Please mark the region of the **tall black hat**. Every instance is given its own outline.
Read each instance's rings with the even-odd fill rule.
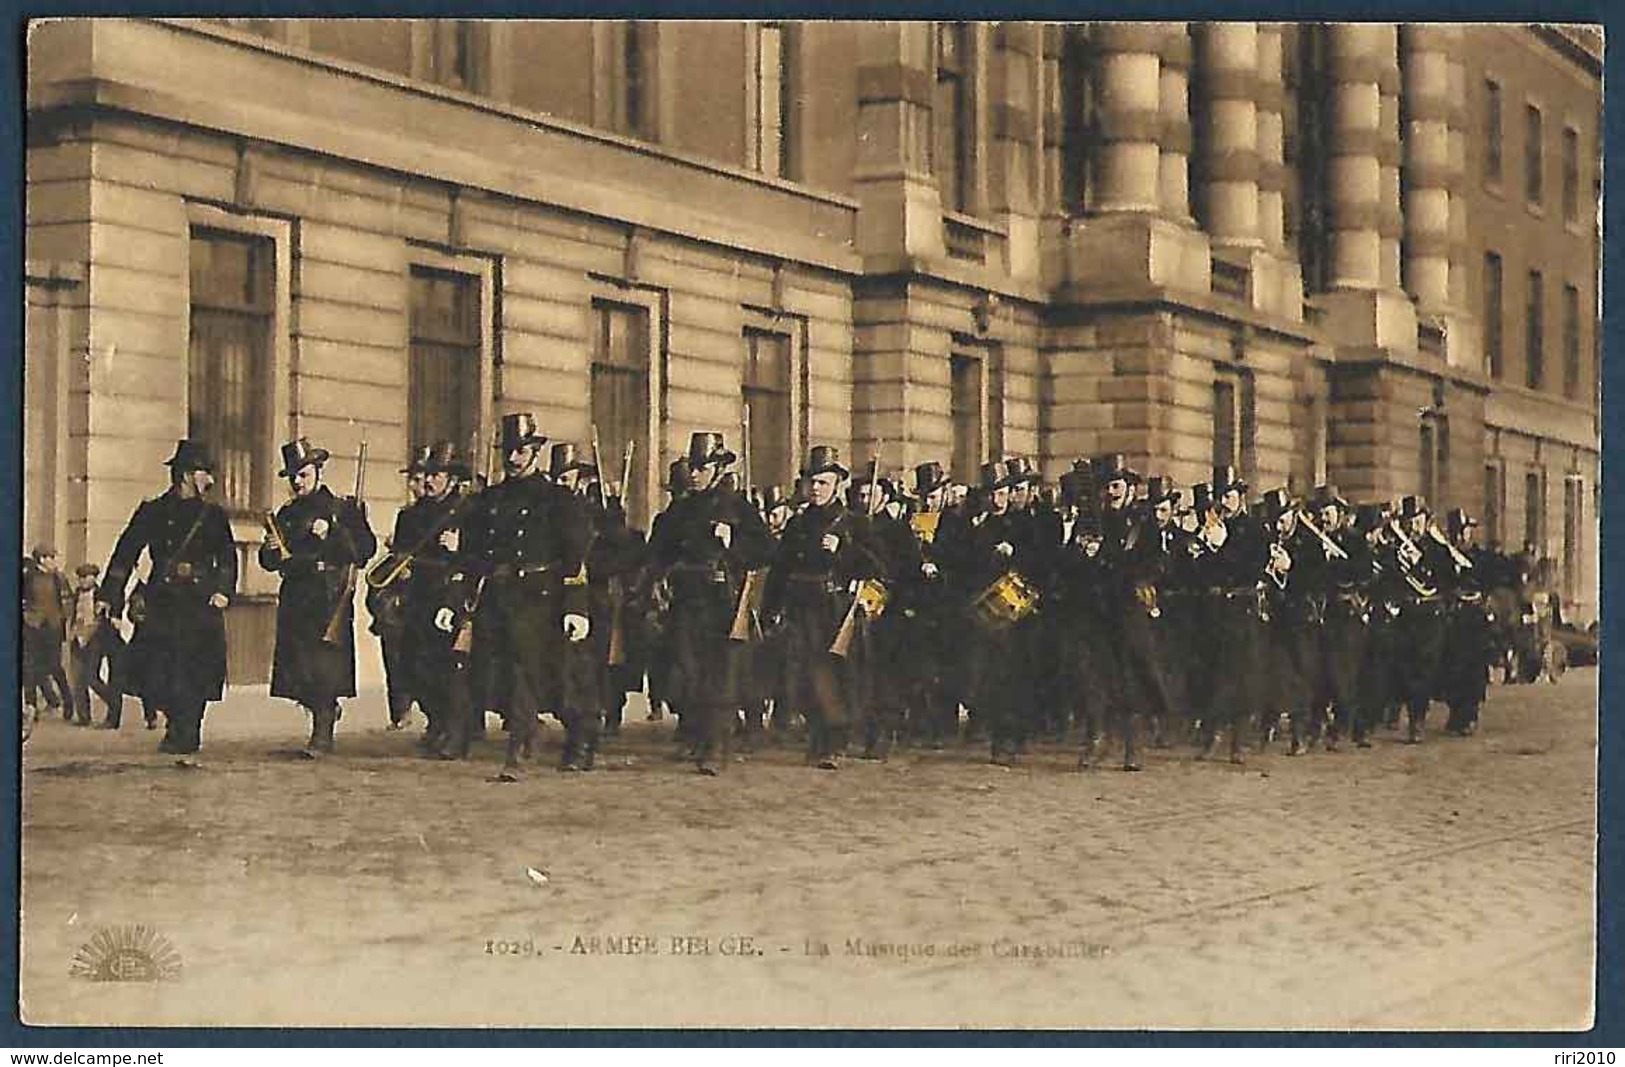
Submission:
[[[917,465],[914,471],[914,495],[922,499],[932,492],[949,484],[950,476],[940,462],[933,461]]]
[[[1245,496],[1249,488],[1246,481],[1242,479],[1234,467],[1230,465],[1216,465],[1213,469],[1211,481],[1212,494],[1217,498],[1222,498],[1227,491],[1235,490]]]
[[[1458,507],[1449,510],[1446,515],[1446,533],[1452,539],[1459,538],[1467,528],[1479,525],[1478,521],[1471,516],[1465,509]]]
[[[1388,509],[1386,505],[1381,503],[1363,503],[1356,506],[1354,522],[1356,529],[1363,533],[1371,531],[1381,526],[1388,520]]]
[[[1009,487],[1021,480],[1020,476],[1011,472],[1007,462],[994,460],[981,465],[980,472],[980,486],[983,490],[990,491],[1003,487]]]
[[[1325,507],[1334,506],[1346,511],[1350,508],[1349,502],[1340,495],[1335,485],[1323,484],[1315,487],[1309,506],[1312,510],[1317,511]]]
[[[1407,520],[1427,513],[1427,506],[1425,498],[1420,495],[1406,495],[1401,500],[1397,515],[1400,520]]]
[[[424,474],[446,473],[460,479],[469,479],[472,475],[471,465],[460,455],[457,445],[448,440],[442,440],[418,450],[423,454],[421,460],[415,460],[419,468]]]
[[[837,472],[844,478],[848,476],[850,472],[841,462],[839,450],[835,446],[825,445],[817,445],[810,449],[801,473],[805,477],[812,477],[822,473]]]
[[[501,452],[505,455],[528,445],[541,445],[547,441],[547,437],[539,431],[534,416],[527,412],[508,413],[502,417],[500,430]]]
[[[1218,505],[1211,483],[1205,482],[1199,482],[1192,486],[1192,507],[1198,514],[1204,514]]]
[[[215,469],[214,461],[203,443],[190,439],[178,440],[175,452],[170,459],[165,461],[165,465],[183,473],[196,470],[201,470],[213,473]]]
[[[1141,480],[1141,475],[1127,465],[1126,458],[1122,453],[1109,453],[1096,456],[1092,462],[1097,484],[1103,486],[1114,480],[1122,479],[1132,484],[1137,483]]]
[[[549,475],[556,479],[571,470],[578,470],[597,474],[596,467],[583,456],[574,442],[555,442],[552,447],[549,459]]]
[[[415,448],[405,467],[401,468],[400,473],[407,474],[425,473],[425,466],[435,446],[425,444]]]
[[[1264,523],[1274,523],[1293,506],[1289,491],[1284,488],[1277,488],[1265,492],[1256,505],[1256,514]]]
[[[1092,466],[1086,461],[1079,460],[1075,463],[1072,469],[1062,474],[1059,480],[1062,502],[1068,506],[1092,507],[1098,492],[1098,486]]]
[[[669,464],[665,488],[670,491],[679,491],[686,490],[691,468],[687,457],[680,457]]]
[[[695,470],[710,465],[728,466],[738,458],[735,454],[727,449],[723,434],[717,432],[699,431],[691,435],[687,459],[689,466]]]
[[[1180,495],[1180,491],[1169,478],[1158,474],[1147,479],[1147,502],[1152,508],[1164,501],[1171,501],[1177,506]]]
[[[1041,479],[1041,474],[1035,465],[1026,457],[1018,456],[1006,457],[1005,464],[1014,483],[1027,482],[1038,483]]]
[[[330,454],[327,450],[311,445],[307,438],[302,437],[284,444],[281,448],[283,467],[277,474],[281,477],[290,477],[305,466],[313,465],[320,466],[330,458]]]
[[[759,496],[759,505],[763,513],[767,514],[780,507],[789,507],[793,505],[789,495],[781,485],[770,485],[761,490]]]

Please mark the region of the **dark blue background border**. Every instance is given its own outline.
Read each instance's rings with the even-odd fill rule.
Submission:
[[[1621,299],[1622,252],[1605,235],[1625,233],[1620,194],[1610,194],[1625,160],[1625,108],[1616,47],[1604,56],[1604,194],[1603,465],[1599,816],[1598,990],[1595,1028],[1589,1034],[1518,1034],[1187,1032],[646,1031],[155,1029],[32,1028],[21,1025],[17,1015],[17,925],[11,922],[3,965],[11,997],[0,1045],[53,1047],[399,1046],[660,1045],[899,1045],[1384,1046],[1542,1046],[1579,1049],[1625,1044],[1625,986],[1620,971],[1622,850],[1616,836],[1625,830],[1625,794],[1615,779],[1621,770],[1625,704],[1606,684],[1616,675],[1618,565],[1625,562],[1625,529],[1625,461],[1609,454],[1625,433],[1625,368],[1611,356],[1625,340],[1625,324],[1614,310]],[[1494,0],[1402,4],[1381,0],[1234,5],[1202,0],[1175,3],[1117,0],[1109,5],[1005,0],[991,5],[909,2],[874,5],[834,0],[789,5],[733,0],[670,1],[611,7],[578,0],[473,3],[442,0],[300,0],[223,2],[128,0],[121,2],[27,0],[3,4],[5,43],[0,52],[0,86],[11,85],[14,104],[0,110],[0,191],[6,252],[0,262],[0,325],[9,371],[0,382],[0,498],[15,501],[10,522],[0,522],[0,560],[21,556],[21,354],[23,350],[24,43],[28,18],[102,15],[663,17],[947,18],[1080,20],[1089,18],[1446,21],[1532,21],[1602,23],[1609,34],[1625,28],[1619,5]],[[18,892],[18,750],[8,742],[0,748],[0,792],[12,837],[0,851],[0,881],[15,906]],[[18,650],[18,571],[0,565],[1,646]],[[18,656],[0,660],[0,693],[17,694]]]

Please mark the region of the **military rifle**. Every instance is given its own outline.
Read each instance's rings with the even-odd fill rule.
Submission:
[[[341,643],[348,617],[347,611],[354,598],[356,577],[359,567],[352,544],[352,559],[344,565],[337,600],[322,636],[322,642],[333,646]],[[364,514],[364,491],[367,450],[366,430],[363,426],[358,454],[354,490],[349,502]],[[345,530],[339,521],[340,533]]]

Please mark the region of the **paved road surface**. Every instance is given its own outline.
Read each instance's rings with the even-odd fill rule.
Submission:
[[[298,711],[250,692],[211,711],[202,770],[174,769],[132,714],[118,735],[43,722],[24,756],[23,1013],[29,1023],[614,1026],[725,1025],[1126,1028],[1583,1028],[1590,1024],[1594,928],[1596,671],[1583,669],[1557,684],[1493,689],[1480,736],[1407,746],[1385,733],[1373,749],[1288,758],[1278,750],[1242,768],[1194,762],[1187,751],[1153,753],[1145,774],[1075,773],[1070,749],[1042,748],[1014,771],[988,766],[981,748],[906,754],[885,765],[851,764],[836,774],[809,770],[788,750],[769,751],[707,780],[670,761],[669,724],[636,724],[605,752],[603,773],[567,777],[542,768],[514,787],[486,783],[500,758],[494,741],[471,765],[410,759],[411,737],[385,732],[379,698],[357,700],[341,725],[341,756],[311,765],[287,757],[305,729]],[[117,935],[138,924],[160,933],[180,956],[180,977],[164,982],[93,982],[69,975],[75,955],[101,929]]]

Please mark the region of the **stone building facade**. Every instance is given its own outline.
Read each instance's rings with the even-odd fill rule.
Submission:
[[[277,502],[276,443],[304,433],[334,452],[331,479],[346,489],[364,436],[372,516],[384,527],[405,495],[397,472],[411,445],[436,437],[485,442],[503,411],[533,410],[553,437],[587,443],[595,426],[607,469],[630,469],[634,510],[659,506],[658,474],[696,428],[746,434],[755,481],[786,481],[811,442],[829,442],[894,467],[943,458],[965,477],[988,455],[1032,454],[1053,478],[1076,456],[1111,450],[1187,484],[1229,460],[1258,487],[1332,480],[1356,500],[1415,493],[1486,516],[1490,539],[1552,558],[1569,613],[1585,621],[1597,612],[1598,320],[1601,38],[1583,28],[1367,24],[317,21],[152,19],[42,22],[29,36],[24,537],[56,541],[67,560],[101,559],[180,435],[210,440],[244,551],[259,541],[261,513]],[[264,677],[273,585],[249,566],[245,594],[230,612],[235,680]]]

